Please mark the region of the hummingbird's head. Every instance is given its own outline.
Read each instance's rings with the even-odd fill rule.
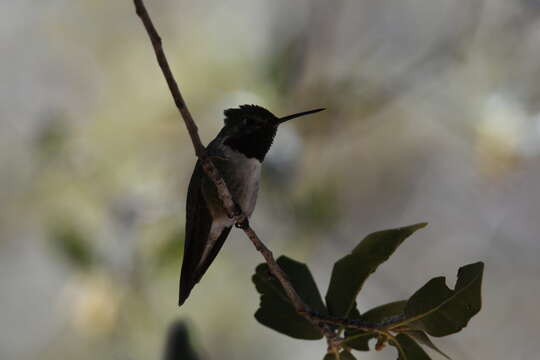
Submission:
[[[252,158],[256,158],[262,162],[272,143],[277,131],[278,126],[284,122],[294,118],[325,110],[323,109],[317,109],[294,114],[279,118],[264,108],[256,105],[242,105],[238,108],[228,109],[224,111],[226,136],[224,143],[233,149],[242,153],[246,156]]]

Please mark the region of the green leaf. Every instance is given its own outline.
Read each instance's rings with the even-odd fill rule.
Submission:
[[[401,301],[397,301],[378,306],[369,310],[360,317],[361,320],[368,322],[376,323],[380,323],[385,321],[393,317],[398,316],[403,314],[407,303],[406,299]]]
[[[468,322],[481,308],[481,288],[484,265],[482,261],[459,268],[458,277],[454,291],[447,287],[444,277],[438,277],[431,280],[413,295],[409,300],[405,308],[405,313],[407,320],[403,322],[416,329],[425,331],[430,335],[438,337],[445,336],[459,331],[466,326]]]
[[[360,319],[361,315],[357,307],[357,305],[356,300],[353,305],[353,307],[349,314],[348,318],[351,319]]]
[[[252,279],[255,285],[257,290],[261,295],[260,307],[255,314],[255,318],[262,324],[291,337],[301,339],[321,339],[322,335],[319,329],[315,327],[308,321],[298,314],[289,300],[280,284],[270,272],[266,264],[259,264]],[[276,261],[287,275],[298,294],[307,305],[314,311],[324,314],[326,314],[326,309],[310,271],[306,265],[284,256],[282,256]]]
[[[335,263],[332,273],[330,284],[326,296],[326,301],[330,315],[341,317],[347,317],[354,306],[355,300],[363,285],[366,279],[376,270],[379,265],[388,259],[403,241],[417,230],[426,226],[426,222],[405,227],[376,232],[369,235],[350,253]]]
[[[276,262],[285,272],[294,288],[307,306],[308,305],[310,309],[321,314],[327,314],[327,310],[317,286],[311,273],[307,265],[294,260],[286,256],[280,256]]]
[[[407,301],[398,301],[386,304],[374,308],[359,317],[360,320],[372,323],[380,323],[396,316],[402,315]],[[351,338],[351,340],[346,340],[347,345],[357,350],[364,351],[369,351],[369,340],[377,337],[377,334],[358,330],[352,330],[354,331],[347,330],[345,333],[346,338]]]
[[[443,352],[434,344],[426,333],[422,331],[405,331],[404,333],[413,339],[417,342],[433,350],[450,360],[451,360],[451,358]]]
[[[356,360],[356,358],[348,351],[344,350],[340,352],[339,355],[340,360]]]
[[[337,356],[333,353],[328,353],[324,356],[323,360],[356,360],[356,358],[348,351],[344,350],[339,353],[339,356]]]
[[[354,331],[346,334],[347,340],[346,345],[356,350],[363,351],[370,351],[369,345],[369,341],[374,338],[377,338],[377,334],[369,332],[363,331]]]
[[[398,360],[432,360],[429,356],[412,338],[404,334],[400,334],[395,337],[389,341],[391,345],[395,347],[398,351]]]

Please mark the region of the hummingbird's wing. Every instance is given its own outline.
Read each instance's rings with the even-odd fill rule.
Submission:
[[[224,227],[216,240],[210,243],[210,231],[212,227],[212,217],[203,194],[203,184],[206,176],[199,161],[198,160],[188,188],[186,215],[186,226],[183,261],[181,271],[179,301],[179,305],[182,305],[188,297],[193,287],[199,281],[215,258],[222,246],[230,231],[231,227]]]

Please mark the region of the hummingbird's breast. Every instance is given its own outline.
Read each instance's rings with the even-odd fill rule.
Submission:
[[[227,184],[234,198],[247,216],[250,217],[254,210],[257,198],[259,188],[261,169],[261,162],[255,158],[249,158],[240,152],[233,150],[224,144],[223,148],[226,161],[221,163],[225,165],[223,170],[219,169],[222,173]]]
[[[236,150],[223,143],[223,140],[218,137],[208,145],[209,155],[225,181],[234,199],[248,217],[253,213],[257,199],[261,172],[261,163],[257,158],[245,156],[242,152]],[[209,186],[205,186],[205,197],[210,211],[214,220],[224,217],[223,221],[231,221],[227,216],[222,204],[218,197],[213,184],[208,180]]]

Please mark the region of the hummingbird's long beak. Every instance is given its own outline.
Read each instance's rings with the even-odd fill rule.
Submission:
[[[325,108],[318,108],[320,109],[316,109],[297,113],[283,117],[278,119],[278,124],[280,124],[289,120],[299,117],[311,114],[325,110]]]

